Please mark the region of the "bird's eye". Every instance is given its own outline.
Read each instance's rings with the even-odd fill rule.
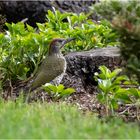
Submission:
[[[64,40],[60,40],[59,43],[62,43],[63,41]]]
[[[64,40],[60,40],[61,44]]]

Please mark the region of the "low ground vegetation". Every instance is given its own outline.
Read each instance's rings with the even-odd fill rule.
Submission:
[[[84,114],[83,114],[75,107],[64,103],[58,104],[60,103],[50,104],[46,103],[42,104],[38,103],[28,104],[24,104],[20,102],[22,101],[17,101],[16,103],[12,102],[0,102],[0,122],[3,122],[0,126],[0,137],[3,138],[23,138],[34,138],[32,139],[39,138],[37,139],[44,138],[57,138],[61,139],[70,138],[86,139],[91,138],[98,138],[102,139],[109,138],[139,138],[139,130],[138,126],[134,123],[126,124],[121,120],[117,119],[113,119],[107,122],[104,120],[99,120],[95,115],[90,113]]]

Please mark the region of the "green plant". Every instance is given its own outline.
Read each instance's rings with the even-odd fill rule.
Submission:
[[[71,94],[75,92],[76,91],[72,88],[65,88],[64,85],[61,84],[57,86],[50,84],[45,84],[47,85],[43,85],[43,89],[48,93],[52,95],[54,99],[62,98],[66,98],[65,97],[70,95]]]
[[[102,16],[108,19],[109,20],[111,20],[113,29],[115,29],[119,35],[120,36],[119,39],[121,43],[120,49],[122,55],[126,61],[127,62],[126,69],[128,71],[129,75],[136,75],[137,78],[140,84],[140,46],[140,22],[140,1],[138,0],[129,0],[125,1],[117,0],[111,0],[109,1],[105,0],[98,4],[94,6],[93,7],[94,11],[95,11]]]
[[[41,104],[39,103],[25,104],[22,102],[15,103],[10,101],[6,102],[2,100],[0,100],[0,122],[4,122],[3,123],[0,127],[0,138],[3,139],[59,139],[94,139],[92,138],[99,139],[110,139],[108,138],[117,139],[115,138],[121,139],[125,138],[132,139],[136,138],[137,140],[139,137],[139,130],[138,123],[125,123],[121,120],[117,118],[113,120],[111,120],[107,123],[104,121],[102,121],[96,117],[88,114],[84,114],[75,107],[68,104],[62,103],[45,103]]]
[[[0,54],[1,52],[0,61],[0,67],[4,75],[4,79],[9,79],[13,81],[16,81],[17,79],[24,80],[32,73],[34,69],[38,64],[41,61],[44,51],[47,50],[46,44],[48,44],[49,40],[44,36],[35,32],[35,29],[28,25],[25,25],[27,26],[26,29],[24,24],[20,22],[16,24],[13,23],[11,24],[6,23],[7,27],[8,27],[8,31],[6,31],[6,35],[2,33],[0,35],[0,47],[1,45]]]
[[[88,19],[88,16],[83,13],[80,13],[79,15],[72,13],[60,13],[58,10],[57,12],[54,8],[54,11],[48,11],[47,20],[47,22],[43,25],[46,27],[43,27],[44,29],[48,28],[53,30],[60,34],[64,37],[72,37],[76,38],[76,40],[75,42],[68,45],[65,49],[65,51],[73,51],[88,50],[92,48],[99,47],[104,47],[108,45],[112,45],[114,46],[118,44],[119,44],[117,40],[117,34],[113,33],[111,28],[110,27],[110,23],[106,21],[105,20],[100,23],[100,25],[93,22],[92,20]],[[44,30],[45,33],[48,30]]]
[[[134,105],[134,103],[139,102],[140,96],[139,97],[140,91],[140,90],[133,88],[125,88],[121,87],[121,85],[125,85],[132,84],[132,83],[126,75],[119,75],[121,71],[121,69],[115,69],[115,70],[111,72],[108,68],[104,66],[100,66],[99,69],[100,69],[100,73],[95,73],[95,78],[98,82],[98,85],[99,93],[97,96],[99,101],[103,104],[104,104],[106,110],[106,114],[107,116],[116,114],[115,113],[115,109],[118,109],[120,103],[125,103],[123,104],[129,103]]]

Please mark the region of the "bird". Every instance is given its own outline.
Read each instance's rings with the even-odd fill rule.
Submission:
[[[59,84],[60,83],[66,70],[67,65],[66,62],[65,58],[61,52],[61,47],[62,49],[65,45],[73,40],[74,40],[74,38],[70,38],[66,39],[62,38],[56,38],[51,41],[51,42],[48,49],[48,52],[45,58],[42,62],[35,75],[33,78],[32,83],[31,81],[30,91],[32,91],[45,84],[51,82],[58,77],[60,78],[59,80]]]

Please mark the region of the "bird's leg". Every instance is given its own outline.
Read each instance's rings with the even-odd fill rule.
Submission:
[[[31,92],[31,89],[28,89],[24,91],[24,103],[29,103],[29,98],[31,94],[32,90]]]

